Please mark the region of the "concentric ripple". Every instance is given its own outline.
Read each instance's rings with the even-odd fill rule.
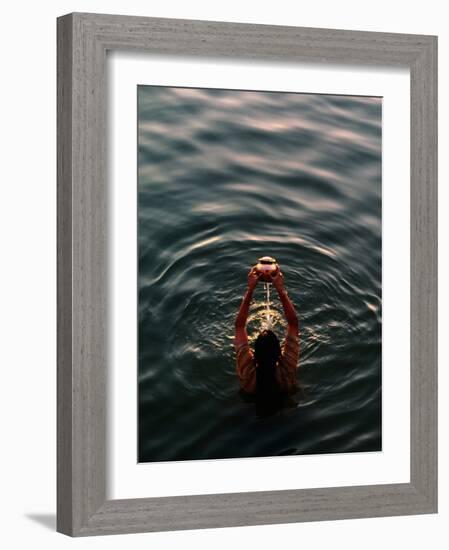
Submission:
[[[138,87],[139,138],[138,209],[139,226],[139,462],[379,450],[381,446],[381,101],[377,98],[151,87]],[[232,342],[234,320],[245,288],[248,269],[261,255],[275,256],[284,271],[286,285],[298,311],[301,331],[300,388],[288,408],[272,418],[257,418],[253,404],[245,401],[239,393]],[[264,322],[264,294],[262,285],[257,288],[248,327],[252,339]],[[273,296],[274,329],[282,339],[286,327],[277,296]]]

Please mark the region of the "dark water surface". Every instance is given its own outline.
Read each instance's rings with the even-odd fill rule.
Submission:
[[[138,88],[139,152],[138,194],[139,208],[139,462],[381,450],[381,102],[379,98],[172,88],[142,86]],[[254,405],[243,400],[239,394],[233,346],[233,325],[245,288],[248,269],[263,254],[275,257],[283,269],[286,286],[297,309],[300,322],[301,346],[298,376],[301,387],[290,407],[270,418],[257,418]],[[253,339],[263,322],[263,286],[257,287],[248,330]],[[279,303],[275,295],[276,331],[282,339],[285,327]]]

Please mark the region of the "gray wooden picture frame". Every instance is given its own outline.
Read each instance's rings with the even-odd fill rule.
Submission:
[[[304,28],[76,13],[58,18],[58,282],[57,531],[74,536],[205,528],[430,513],[437,512],[437,38],[433,36]],[[106,475],[107,287],[107,227],[106,120],[106,54],[108,50],[131,50],[150,53],[220,58],[235,58],[409,67],[411,77],[411,297],[411,474],[410,483],[117,500],[106,500]]]

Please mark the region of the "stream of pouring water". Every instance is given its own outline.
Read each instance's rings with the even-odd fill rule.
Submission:
[[[265,282],[267,283],[264,283],[265,294],[266,308],[266,327],[269,331],[272,327],[272,320],[270,306],[270,283]]]

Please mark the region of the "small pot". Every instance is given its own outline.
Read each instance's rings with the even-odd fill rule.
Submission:
[[[268,256],[266,256],[259,259],[257,265],[255,266],[256,270],[260,273],[260,280],[267,282],[271,282],[271,276],[275,275],[279,269],[279,267],[275,259]]]

